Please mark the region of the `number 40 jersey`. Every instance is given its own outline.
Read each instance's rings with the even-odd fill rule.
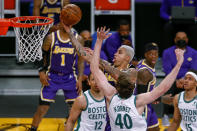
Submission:
[[[109,111],[110,123],[112,131],[146,131],[147,127],[147,124],[144,116],[139,114],[136,108],[136,97],[137,96],[133,95],[127,99],[121,99],[117,94],[112,97],[109,107]]]

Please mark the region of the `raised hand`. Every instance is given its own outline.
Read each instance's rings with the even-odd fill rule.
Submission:
[[[185,50],[180,49],[176,49],[175,52],[177,60],[177,63],[182,64],[184,60],[184,54]]]
[[[66,25],[64,24],[62,19],[60,19],[61,23],[61,24],[66,32],[69,33],[71,30],[72,26],[70,25]]]
[[[99,28],[101,29],[97,28],[97,40],[102,40],[106,39],[111,36],[111,33],[109,33],[110,29],[109,29],[106,31],[105,32],[106,27],[103,27]]]

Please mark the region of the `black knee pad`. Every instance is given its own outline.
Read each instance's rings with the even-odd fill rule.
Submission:
[[[50,102],[44,101],[40,98],[42,97],[39,97],[39,105],[50,105],[52,103]]]
[[[71,109],[74,102],[75,101],[69,101],[67,102],[69,113]]]
[[[75,102],[73,101],[69,101],[65,103],[67,103],[68,113],[68,115],[66,115],[66,118],[68,118],[73,104]]]

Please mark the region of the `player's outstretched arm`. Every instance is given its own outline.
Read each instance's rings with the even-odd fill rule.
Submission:
[[[168,131],[176,131],[179,127],[181,120],[181,116],[178,106],[178,96],[181,94],[177,94],[174,98],[174,102],[173,100],[174,106],[174,110],[173,119],[172,124],[171,122],[169,129],[168,127]]]
[[[116,68],[112,66],[111,65],[110,63],[102,59],[100,59],[100,64],[101,68],[103,68],[106,72],[110,74],[110,76],[111,76],[116,80],[117,80],[119,76],[122,71],[121,71]]]
[[[176,49],[175,51],[177,58],[177,63],[175,67],[173,69],[161,83],[155,88],[150,92],[141,94],[137,96],[136,102],[136,106],[140,108],[140,107],[144,107],[144,105],[151,103],[154,101],[166,92],[167,92],[174,82],[176,78],[182,64],[184,59],[184,51],[180,49]]]
[[[80,39],[76,39],[76,38],[71,30],[71,26],[70,26],[63,24],[62,20],[61,23],[64,29],[68,34],[70,38],[73,45],[77,51],[79,55],[83,57],[86,61],[90,62],[91,57],[92,56],[88,54],[85,50],[82,43],[83,43],[83,41],[80,37]]]
[[[77,84],[78,94],[80,94],[82,90],[82,80],[84,69],[84,61],[82,57],[80,55],[78,58],[78,79]]]
[[[86,108],[87,104],[86,99],[84,95],[82,95],[78,97],[75,101],[71,109],[70,114],[70,115],[65,126],[65,129],[63,130],[68,131],[73,131],[73,130],[75,123],[83,110]]]
[[[63,7],[71,2],[70,1],[70,0],[63,0]]]
[[[100,70],[99,65],[100,53],[103,40],[109,37],[111,35],[106,33],[110,32],[108,31],[110,30],[106,31],[105,30],[105,26],[103,29],[102,27],[99,29],[97,29],[97,38],[94,51],[93,55],[93,59],[92,57],[90,64],[90,68],[95,80],[97,85],[103,90],[104,94],[107,99],[107,100],[111,100],[112,95],[115,93],[115,88],[111,85],[108,83],[107,79],[102,71]]]
[[[35,16],[40,16],[40,12],[41,2],[43,0],[34,0],[33,14]]]

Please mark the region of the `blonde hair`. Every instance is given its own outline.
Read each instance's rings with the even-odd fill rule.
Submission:
[[[126,51],[126,53],[130,58],[129,62],[131,62],[133,58],[135,53],[133,48],[127,45],[123,45],[121,46],[120,47],[120,48],[124,48]]]

